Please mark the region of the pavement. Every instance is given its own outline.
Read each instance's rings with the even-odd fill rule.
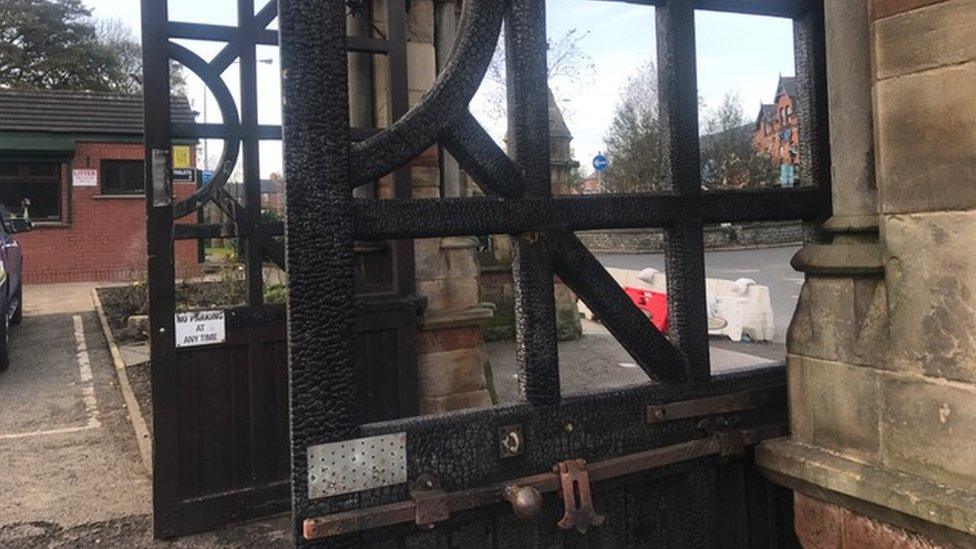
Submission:
[[[624,349],[602,324],[582,319],[583,337],[578,340],[558,343],[562,395],[580,394],[645,383],[650,380]],[[783,360],[785,349],[782,354],[769,353],[769,346],[761,344],[741,344],[736,347],[749,351],[762,350],[766,356],[721,347],[721,343],[716,341],[710,348],[711,365],[713,373],[722,373],[774,364]],[[509,341],[488,342],[487,347],[492,367],[493,380],[499,402],[515,402],[517,395],[517,371],[514,341]]]
[[[149,480],[140,465],[132,433],[100,326],[91,304],[91,285],[68,284],[24,287],[24,320],[10,334],[10,368],[0,375],[0,490],[0,547],[35,546],[60,539],[65,545],[81,542],[71,533],[90,524],[150,513]]]
[[[117,383],[117,378],[91,298],[92,283],[24,286],[24,321],[10,333],[10,368],[0,374],[0,548],[146,547],[291,547],[290,522],[287,516],[249,523],[172,542],[156,542],[151,539],[151,482],[141,462],[132,427]]]

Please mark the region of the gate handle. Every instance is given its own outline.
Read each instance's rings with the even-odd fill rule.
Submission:
[[[532,486],[520,486],[512,484],[507,486],[504,494],[506,499],[511,503],[515,514],[521,521],[529,521],[535,517],[541,510],[542,506],[542,497],[538,489]]]
[[[561,462],[553,471],[520,478],[505,484],[494,484],[446,493],[441,491],[432,477],[422,478],[414,484],[410,499],[362,509],[354,509],[321,516],[305,518],[302,523],[304,540],[318,540],[398,524],[413,522],[425,528],[447,519],[452,512],[464,511],[508,500],[518,516],[530,518],[542,510],[541,493],[559,492],[563,494],[566,514],[559,523],[561,528],[583,530],[603,524],[605,519],[593,510],[589,480],[602,481],[708,456],[732,453],[739,447],[782,435],[782,425],[774,424],[731,430],[740,432],[731,444],[729,439],[733,434],[725,432],[711,436],[607,459],[587,465],[583,460]]]
[[[605,517],[596,513],[592,503],[588,472],[585,461],[581,459],[562,461],[554,467],[553,472],[559,474],[565,509],[563,518],[558,522],[558,526],[564,530],[575,529],[584,534],[590,526],[599,527],[604,523]]]

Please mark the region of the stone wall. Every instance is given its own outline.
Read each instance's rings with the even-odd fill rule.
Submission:
[[[813,239],[815,228],[810,224],[799,222],[770,222],[758,223],[706,226],[704,232],[705,247],[709,249],[744,249],[760,247],[803,243]],[[633,253],[664,252],[664,231],[659,229],[620,229],[600,231],[583,231],[576,233],[587,248],[596,252]]]
[[[824,227],[833,237],[831,244],[806,246],[793,261],[807,276],[788,336],[791,438],[764,443],[756,458],[770,477],[798,491],[796,529],[814,547],[889,547],[976,546],[976,259],[976,79],[976,0],[873,0],[840,0],[826,4],[834,215]],[[838,543],[837,524],[873,524],[870,544]]]
[[[428,299],[418,337],[418,362],[420,410],[424,414],[436,414],[460,409],[491,405],[493,391],[483,333],[484,324],[492,315],[491,309],[481,305],[479,294],[480,271],[475,255],[477,239],[469,237],[441,237],[414,241],[416,293]],[[409,3],[407,37],[408,82],[410,103],[415,104],[434,82],[438,69],[435,39],[435,2],[431,0],[414,0]],[[440,150],[434,146],[411,163],[412,198],[437,198],[441,196]],[[364,114],[373,117],[382,126],[390,122],[386,99],[388,91],[386,60],[385,56],[372,56],[372,88],[364,91],[375,97],[374,112]],[[374,17],[378,28],[385,28],[385,1],[374,0]],[[391,197],[391,182],[388,176],[380,184],[378,194],[383,198]]]

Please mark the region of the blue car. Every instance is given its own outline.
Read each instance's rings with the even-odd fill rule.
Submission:
[[[17,324],[21,321],[23,309],[22,290],[22,279],[23,253],[19,245],[12,235],[16,233],[32,230],[32,224],[28,216],[15,217],[4,207],[0,205],[0,314],[0,332],[0,370],[6,369],[9,364],[8,349],[10,325]]]

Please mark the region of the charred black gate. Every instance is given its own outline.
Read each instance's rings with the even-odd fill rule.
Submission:
[[[259,142],[281,139],[281,126],[258,123],[257,48],[277,45],[278,33],[269,27],[278,15],[278,1],[237,0],[237,26],[169,21],[166,0],[142,0],[143,21],[147,191],[153,419],[153,497],[155,537],[169,537],[213,528],[229,522],[284,511],[289,505],[289,414],[285,306],[264,303],[263,269],[267,261],[284,267],[283,223],[262,221],[259,155]],[[418,315],[424,303],[414,295],[413,243],[407,239],[372,246],[369,253],[382,259],[363,261],[368,276],[360,276],[357,298],[361,303],[344,337],[357,348],[358,385],[343,384],[370,421],[417,415],[416,342]],[[245,246],[245,304],[224,304],[226,340],[205,346],[181,347],[174,343],[176,301],[174,242],[207,238],[240,238]],[[352,51],[387,55],[388,107],[394,118],[405,114],[408,102],[404,0],[388,0],[386,6],[387,36],[358,36],[342,46]],[[223,140],[223,148],[213,180],[188,197],[173,196],[169,141],[175,138]],[[169,63],[176,62],[199,78],[217,101],[221,123],[172,124],[169,114]],[[181,222],[208,203],[215,203],[230,222],[213,224]],[[186,39],[220,44],[219,52],[208,61],[185,44]],[[410,171],[398,170],[393,177],[393,194],[409,197]],[[241,165],[243,201],[229,194],[227,185],[237,165]],[[234,94],[221,75],[234,64],[240,64],[240,89]],[[352,128],[357,140],[379,132],[375,127]]]
[[[374,545],[384,547],[533,547],[542,546],[781,547],[793,545],[789,494],[760,478],[752,464],[751,445],[785,432],[785,369],[778,367],[722,376],[710,374],[706,319],[702,231],[703,223],[818,218],[827,202],[822,19],[820,2],[808,0],[639,0],[656,6],[659,83],[671,193],[550,197],[544,0],[467,0],[450,61],[432,89],[390,128],[354,145],[348,116],[345,5],[337,0],[280,0],[280,32],[283,67],[285,163],[289,183],[287,234],[288,253],[292,499],[297,544]],[[351,339],[358,309],[354,291],[353,241],[499,233],[514,234],[520,403],[440,416],[367,424],[355,387],[364,372],[356,366]],[[694,18],[696,7],[794,18],[802,134],[803,179],[820,187],[732,192],[703,192],[700,187]],[[553,274],[559,275],[604,322],[656,384],[572,398],[561,398],[554,323]],[[671,313],[670,341],[653,329],[573,233],[574,229],[662,227],[668,232],[667,265]],[[407,199],[380,201],[353,198],[353,188],[396,170],[439,141],[488,194],[482,199]],[[504,154],[466,110],[487,66],[503,24],[507,33],[509,155]]]

